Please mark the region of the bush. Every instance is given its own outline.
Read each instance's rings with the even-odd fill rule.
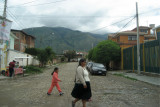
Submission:
[[[38,73],[42,73],[42,68],[41,68],[34,66],[26,66],[25,69],[26,69],[26,73],[30,73],[33,74]]]

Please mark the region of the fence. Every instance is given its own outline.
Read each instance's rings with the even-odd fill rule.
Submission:
[[[157,40],[148,42],[145,43],[140,45],[140,65],[141,65],[140,67],[141,71],[148,72],[156,73],[160,73],[160,40]],[[127,70],[133,70],[133,71],[137,70],[137,46],[133,46],[135,47],[131,47],[126,49],[122,49],[122,53],[121,51],[122,57],[122,62],[121,60],[122,65],[122,69]]]

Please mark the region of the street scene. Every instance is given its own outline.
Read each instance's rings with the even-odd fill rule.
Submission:
[[[49,89],[51,80],[51,72],[53,71],[54,67],[50,67],[48,68],[41,74],[23,77],[17,77],[1,81],[0,82],[0,88],[1,86],[0,95],[0,101],[1,107],[71,107],[71,102],[73,99],[71,95],[71,92],[74,86],[75,71],[77,67],[78,63],[64,63],[66,64],[61,64],[57,66],[60,68],[59,77],[62,81],[60,84],[61,88],[64,93],[64,95],[63,96],[59,96],[58,91],[54,88],[52,93],[49,97],[47,94],[47,90]],[[92,101],[91,101],[87,103],[87,107],[159,107],[160,101],[160,95],[157,93],[160,93],[159,87],[151,84],[146,83],[139,81],[132,80],[125,78],[116,76],[111,74],[107,74],[107,76],[89,76],[91,81],[92,97]],[[82,107],[81,101],[76,104],[76,107]]]
[[[0,0],[0,107],[160,107],[160,20],[160,8],[158,0],[89,0]]]

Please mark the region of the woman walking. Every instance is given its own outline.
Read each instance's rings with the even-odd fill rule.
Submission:
[[[59,94],[60,96],[64,94],[65,93],[62,93],[61,89],[58,83],[58,82],[62,82],[61,81],[58,77],[59,68],[58,70],[57,66],[52,73],[51,75],[53,75],[52,78],[52,82],[50,87],[47,93],[49,95],[51,95],[51,93],[54,87],[56,86],[56,87],[59,92]]]
[[[72,101],[72,107],[75,107],[76,102],[79,102],[77,101],[82,100],[83,107],[86,107],[86,102],[90,100],[92,95],[91,90],[90,84],[90,80],[88,76],[88,72],[85,67],[86,65],[86,60],[84,59],[80,59],[78,68],[77,69],[75,79],[75,85],[73,89],[71,94],[75,99],[76,100]]]

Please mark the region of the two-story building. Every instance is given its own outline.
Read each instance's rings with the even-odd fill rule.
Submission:
[[[31,35],[29,35],[23,31],[21,30],[13,30],[12,28],[11,32],[18,38],[16,40],[15,38],[14,49],[21,52],[25,52],[26,47],[27,48],[31,48],[35,47],[35,37]]]
[[[131,47],[137,44],[137,28],[132,29],[134,30],[127,31],[123,31],[116,34],[110,34],[108,35],[108,39],[118,43],[119,44],[121,48],[126,48]],[[151,29],[150,27],[140,26],[139,29],[140,33],[139,31],[139,37],[140,43],[143,43],[147,41],[154,40],[155,40],[155,37],[152,33],[151,35],[151,31],[150,33]]]

